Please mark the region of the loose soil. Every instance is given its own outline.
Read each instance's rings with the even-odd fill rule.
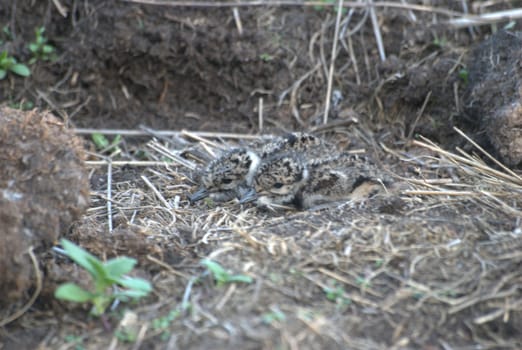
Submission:
[[[1,50],[7,50],[21,62],[28,62],[35,28],[45,26],[45,35],[56,49],[57,59],[31,64],[31,77],[24,79],[13,74],[0,81],[0,102],[16,108],[30,103],[40,111],[49,110],[70,128],[161,129],[237,133],[238,137],[199,138],[193,133],[141,138],[124,137],[116,149],[100,150],[86,138],[91,196],[89,210],[71,226],[60,226],[60,236],[73,241],[103,259],[126,255],[139,260],[134,274],[152,281],[155,293],[136,304],[118,304],[102,318],[87,317],[89,307],[57,301],[52,294],[58,285],[69,280],[88,286],[89,276],[50,246],[58,236],[50,233],[35,255],[44,280],[38,297],[30,309],[7,326],[1,323],[27,303],[36,286],[32,263],[16,261],[25,281],[15,287],[21,296],[0,311],[0,348],[161,348],[422,349],[473,348],[517,349],[522,347],[522,324],[520,204],[522,182],[518,175],[494,163],[454,129],[456,125],[491,150],[463,102],[467,83],[463,77],[472,45],[491,35],[489,27],[455,29],[443,23],[448,18],[432,11],[412,13],[403,9],[378,8],[377,14],[387,59],[381,63],[370,20],[361,9],[355,10],[340,39],[333,80],[333,96],[327,125],[322,125],[336,12],[327,6],[267,6],[238,8],[239,26],[231,7],[205,8],[140,5],[124,1],[6,1],[0,8]],[[344,150],[365,152],[396,178],[398,191],[318,210],[270,212],[236,203],[188,203],[187,194],[195,190],[198,169],[220,149],[243,143],[253,134],[277,134],[292,130],[314,131]],[[250,275],[255,282],[218,285],[199,263],[204,258],[216,261],[232,273]],[[3,237],[15,237],[26,223],[17,208],[0,201],[0,226],[9,227]],[[83,187],[59,176],[49,178],[51,193],[65,187],[80,193]],[[462,2],[432,1],[431,6],[461,11]],[[68,215],[68,197],[62,202],[47,205],[61,210],[54,219]],[[490,12],[514,7],[517,2],[501,2],[481,10]],[[31,243],[17,241],[11,244],[19,251]],[[111,170],[98,162],[112,158]],[[476,10],[481,3],[467,1],[468,8]],[[42,147],[62,138],[40,141]],[[259,112],[263,115],[263,131],[259,130]]]

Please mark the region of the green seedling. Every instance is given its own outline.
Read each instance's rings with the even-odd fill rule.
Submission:
[[[281,311],[277,310],[271,312],[263,314],[262,317],[263,323],[267,324],[271,324],[275,321],[283,321],[286,319],[286,315]]]
[[[167,329],[172,322],[181,314],[181,308],[175,308],[177,309],[170,310],[168,314],[165,316],[157,318],[152,321],[152,326],[154,330],[163,330]]]
[[[11,102],[8,104],[11,108],[25,111],[30,110],[34,108],[34,103],[30,101],[22,101],[20,102]]]
[[[117,330],[114,332],[114,336],[120,341],[124,343],[134,343],[137,339],[138,335],[136,332],[129,330]]]
[[[81,344],[83,343],[83,339],[81,336],[71,335],[66,335],[64,339],[66,343],[69,343],[69,348],[72,348],[76,350],[83,350],[86,348]]]
[[[338,305],[341,306],[345,306],[350,304],[351,300],[345,296],[345,290],[340,286],[336,286],[332,287],[327,287],[323,288],[324,293],[325,291],[326,297],[327,299],[334,302]]]
[[[13,37],[8,25],[4,25],[2,28],[2,32],[5,37],[9,40],[12,40],[13,38]]]
[[[227,283],[237,282],[248,283],[253,283],[253,278],[249,276],[245,275],[233,275],[226,271],[222,266],[217,263],[209,259],[205,259],[201,261],[202,266],[203,264],[213,276],[218,286],[221,286]]]
[[[377,268],[379,268],[383,265],[384,261],[383,259],[378,259],[374,262],[374,266]]]
[[[8,25],[4,25],[2,28],[0,36],[0,45],[3,45],[7,39],[7,41],[13,40],[12,39],[12,35],[11,33]]]
[[[146,296],[151,292],[152,288],[151,284],[147,281],[139,278],[133,278],[126,276],[134,267],[136,263],[135,259],[127,257],[117,257],[104,262],[68,240],[62,239],[61,244],[65,251],[67,256],[87,271],[91,276],[93,281],[94,287],[93,291],[86,290],[74,283],[66,283],[59,286],[55,292],[55,297],[58,299],[81,303],[87,302],[92,304],[91,314],[95,316],[101,316],[114,299],[124,302],[139,299]]]
[[[448,45],[448,42],[447,38],[443,37],[442,38],[436,37],[433,41],[432,43],[439,48],[442,48]]]
[[[363,277],[360,277],[360,276],[356,278],[356,283],[361,286],[361,287],[366,288],[370,287],[370,281]]]
[[[55,49],[52,45],[48,44],[48,39],[44,35],[45,29],[44,27],[40,27],[35,29],[35,40],[28,45],[28,47],[33,57],[29,60],[29,64],[35,64],[38,60],[47,61],[56,60]]]
[[[339,2],[336,0],[321,0],[319,1],[323,3],[326,5],[332,4],[336,4]],[[324,10],[326,6],[320,5],[316,5],[312,7],[317,11],[321,11]],[[344,7],[341,11],[341,12],[343,15],[347,13],[347,11]],[[338,8],[337,6],[334,6],[335,12],[337,12]]]
[[[270,62],[270,61],[274,60],[274,56],[271,55],[267,53],[263,53],[258,57],[261,57],[259,58],[265,62]]]
[[[207,207],[213,208],[217,205],[216,204],[212,198],[208,197],[207,197],[203,199],[203,201]]]
[[[104,135],[100,133],[92,133],[91,137],[97,149],[102,152],[109,151],[109,153],[112,153],[121,150],[117,146],[121,141],[123,136],[119,135],[118,135],[114,138],[112,142]]]
[[[169,340],[170,336],[168,329],[172,322],[174,322],[181,314],[185,310],[191,306],[189,305],[183,307],[178,307],[174,309],[169,311],[168,315],[157,318],[152,321],[152,328],[156,331],[161,333],[160,338],[164,341]]]
[[[460,68],[458,75],[459,73],[459,78],[463,81],[465,85],[467,85],[469,80],[469,73],[467,69],[463,68],[461,70]]]
[[[25,77],[30,76],[30,71],[28,67],[24,64],[18,63],[16,59],[8,54],[6,50],[0,54],[0,80],[2,80],[6,77],[8,72],[11,72],[20,76]]]

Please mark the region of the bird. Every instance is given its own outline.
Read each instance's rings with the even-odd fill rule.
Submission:
[[[255,177],[252,186],[244,194],[240,201],[241,205],[255,200],[257,206],[272,209],[279,207],[285,207],[293,203],[302,189],[308,182],[310,176],[307,163],[302,154],[294,152],[276,154],[262,162]]]
[[[341,154],[322,160],[314,161],[309,164],[309,179],[306,185],[298,194],[295,200],[296,205],[300,209],[308,209],[321,204],[353,199],[356,200],[367,197],[374,193],[376,189],[391,183],[390,177],[374,164],[369,157],[365,156],[348,153],[341,153]]]
[[[302,153],[309,159],[314,159],[323,157],[326,151],[330,152],[335,148],[323,139],[313,134],[302,132],[291,132],[293,133],[288,133],[281,137],[275,139],[275,140],[264,145],[261,150],[261,155],[262,159],[266,159],[275,154],[280,154],[289,152]]]
[[[251,184],[254,176],[261,162],[261,158],[255,151],[245,148],[236,148],[227,152],[220,157],[210,162],[205,169],[200,179],[201,183],[199,189],[188,197],[191,203],[198,201],[210,196],[213,201],[222,202],[231,200],[241,194],[241,189]]]
[[[300,210],[312,208],[316,205],[349,199],[366,183],[375,184],[382,183],[383,173],[367,157],[346,153],[337,154],[327,158],[307,160],[303,155],[295,152],[278,154],[262,162],[253,181],[253,186],[245,192],[239,203],[255,202],[258,207],[263,207],[274,210],[280,208],[295,207]]]
[[[244,196],[252,184],[259,167],[264,160],[271,159],[274,155],[292,152],[308,154],[312,157],[319,157],[325,153],[325,151],[331,152],[332,147],[325,142],[322,138],[314,135],[302,132],[292,132],[264,143],[258,146],[250,145],[246,147],[236,148],[226,152],[221,156],[208,164],[203,171],[200,180],[200,185],[197,191],[187,197],[192,204],[209,196],[215,202],[223,202]]]

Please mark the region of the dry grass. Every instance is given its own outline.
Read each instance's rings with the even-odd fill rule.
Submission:
[[[133,240],[103,235],[123,253],[140,257],[141,264],[155,285],[155,297],[135,311],[142,331],[141,344],[161,339],[181,347],[227,346],[236,343],[243,348],[270,348],[280,346],[292,348],[362,348],[369,349],[434,347],[451,348],[472,344],[488,347],[516,348],[520,341],[517,331],[521,325],[522,296],[520,292],[522,236],[519,230],[521,183],[517,175],[505,169],[493,168],[474,156],[449,152],[425,139],[414,143],[414,157],[405,152],[385,150],[392,155],[397,183],[387,193],[362,202],[343,203],[322,211],[273,213],[232,203],[189,206],[185,195],[194,189],[194,163],[179,162],[180,155],[203,154],[211,141],[186,145],[176,151],[174,145],[152,141],[146,146],[151,161],[157,161],[159,165],[139,168],[130,179],[117,168],[113,169],[112,205],[114,225],[124,232],[134,231]],[[254,277],[253,284],[237,283],[218,288],[198,262],[204,258],[212,259],[233,272]],[[93,208],[84,222],[103,224],[107,215],[104,191],[94,193]],[[158,328],[154,320],[176,313],[165,328]],[[78,237],[86,244],[93,238]],[[210,151],[218,154],[222,144]],[[147,245],[138,249],[133,244]]]

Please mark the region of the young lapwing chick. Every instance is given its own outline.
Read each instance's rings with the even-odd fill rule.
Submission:
[[[290,152],[301,153],[308,159],[314,159],[324,157],[326,151],[331,152],[332,150],[332,146],[327,144],[322,138],[314,135],[302,132],[292,132],[294,133],[289,133],[266,144],[262,148],[260,153],[262,159],[266,159],[276,154],[281,154]]]
[[[303,152],[314,154],[318,157],[323,154],[327,146],[322,139],[316,136],[300,132],[295,132],[275,139],[256,148],[252,147],[235,149],[225,153],[220,157],[210,162],[203,172],[200,188],[188,198],[192,203],[210,196],[215,201],[221,202],[230,200],[236,197],[240,198],[248,188],[252,186],[253,179],[262,161],[270,158],[277,154],[290,151]]]
[[[253,185],[249,191],[241,198],[240,203],[245,203],[255,201],[258,206],[272,209],[280,207],[285,207],[289,205],[294,204],[300,192],[309,180],[309,174],[306,160],[302,154],[298,153],[281,153],[269,158],[262,162],[254,179]]]
[[[365,183],[381,183],[380,172],[377,167],[370,162],[364,157],[344,153],[327,159],[307,162],[301,154],[289,153],[266,160],[262,163],[253,182],[253,188],[244,195],[240,202],[244,203],[254,201],[261,207],[275,208],[291,204],[300,209],[307,209],[321,204],[350,199],[357,189]]]
[[[189,200],[193,203],[210,196],[212,200],[220,202],[231,200],[241,194],[241,189],[250,186],[261,162],[260,158],[255,151],[242,148],[238,148],[227,152],[219,158],[212,161],[208,164],[203,173],[200,180],[201,184],[199,188],[196,192],[189,196]]]
[[[322,204],[345,200],[356,199],[367,196],[377,188],[388,182],[387,178],[379,168],[366,157],[345,153],[334,157],[320,161],[314,161],[307,165],[310,173],[308,182],[298,194],[295,201],[298,208],[303,209],[307,209]]]

